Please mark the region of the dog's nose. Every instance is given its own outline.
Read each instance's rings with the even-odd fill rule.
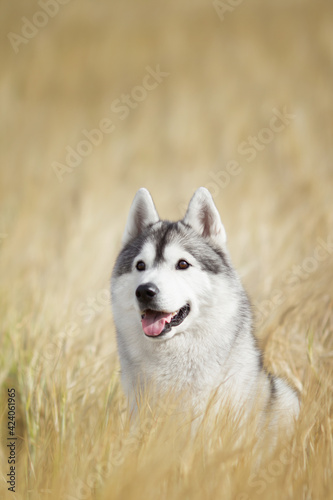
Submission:
[[[155,296],[159,293],[159,290],[157,286],[152,283],[147,283],[140,285],[136,290],[136,295],[137,299],[141,302],[148,302],[153,300]]]

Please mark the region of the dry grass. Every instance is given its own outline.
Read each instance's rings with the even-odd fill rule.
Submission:
[[[2,32],[0,92],[2,119],[1,123],[0,250],[1,344],[0,361],[1,407],[0,498],[59,499],[267,499],[328,499],[333,497],[332,388],[333,349],[332,330],[332,251],[318,250],[321,239],[333,238],[332,167],[333,102],[332,97],[332,3],[328,1],[245,1],[220,20],[211,2],[173,0],[163,3],[151,0],[119,2],[74,0],[59,8],[59,13],[15,54],[6,33],[20,33],[23,15],[31,20],[40,6],[18,0],[4,4],[0,23]],[[179,430],[173,418],[160,418],[145,407],[142,422],[130,427],[119,382],[114,330],[108,300],[108,283],[130,202],[139,186],[150,188],[162,217],[181,218],[183,206],[200,184],[211,189],[229,236],[231,255],[252,298],[267,367],[287,376],[302,392],[302,413],[291,443],[278,446],[274,456],[262,461],[260,468],[253,448],[251,423],[240,445],[234,446],[235,431],[224,414],[210,435],[201,430],[196,440],[190,440],[186,424]],[[60,183],[52,168],[53,161],[64,162],[67,145],[75,148],[83,138],[82,130],[95,128],[103,117],[112,119],[116,128]],[[142,83],[146,68],[158,66],[169,75],[123,120],[109,108],[112,102]],[[8,469],[6,390],[14,386],[17,396],[17,493],[8,492],[5,482]],[[274,109],[285,108],[295,117],[258,150],[253,161],[239,151],[240,143],[269,125]],[[212,175],[221,173],[233,159],[243,171],[219,188]]]

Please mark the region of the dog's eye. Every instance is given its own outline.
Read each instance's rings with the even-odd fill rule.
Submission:
[[[139,271],[144,271],[146,267],[145,263],[142,261],[138,261],[136,265],[136,269]]]
[[[179,260],[178,265],[177,263],[176,269],[183,270],[187,269],[188,267],[189,269],[190,264],[186,261],[182,259],[183,260]]]

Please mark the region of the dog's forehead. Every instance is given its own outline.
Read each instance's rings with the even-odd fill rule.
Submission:
[[[174,240],[166,241],[162,249],[157,242],[149,241],[145,242],[140,253],[140,257],[154,266],[171,260],[183,258],[187,257],[192,254],[186,250],[180,241]]]
[[[146,240],[143,245],[139,256],[149,262],[153,262],[155,258],[156,252],[156,244],[151,240]]]
[[[142,248],[142,254],[146,256],[151,261],[157,264],[164,260],[170,253],[174,253],[178,250],[181,250],[181,242],[184,237],[184,231],[179,225],[179,223],[163,221],[157,224],[149,234]]]
[[[123,249],[118,256],[114,271],[114,278],[131,272],[136,259],[140,258],[147,261],[148,265],[156,266],[177,258],[186,258],[186,253],[192,255],[196,260],[203,271],[209,272],[214,274],[223,273],[233,273],[227,257],[221,249],[217,248],[201,237],[189,226],[180,221],[178,222],[160,221],[147,227],[145,231]]]

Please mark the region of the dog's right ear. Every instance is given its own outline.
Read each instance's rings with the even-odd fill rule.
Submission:
[[[136,194],[131,206],[122,240],[122,246],[126,245],[130,240],[136,237],[149,225],[159,221],[159,217],[151,196],[148,190],[144,188],[140,188]]]

